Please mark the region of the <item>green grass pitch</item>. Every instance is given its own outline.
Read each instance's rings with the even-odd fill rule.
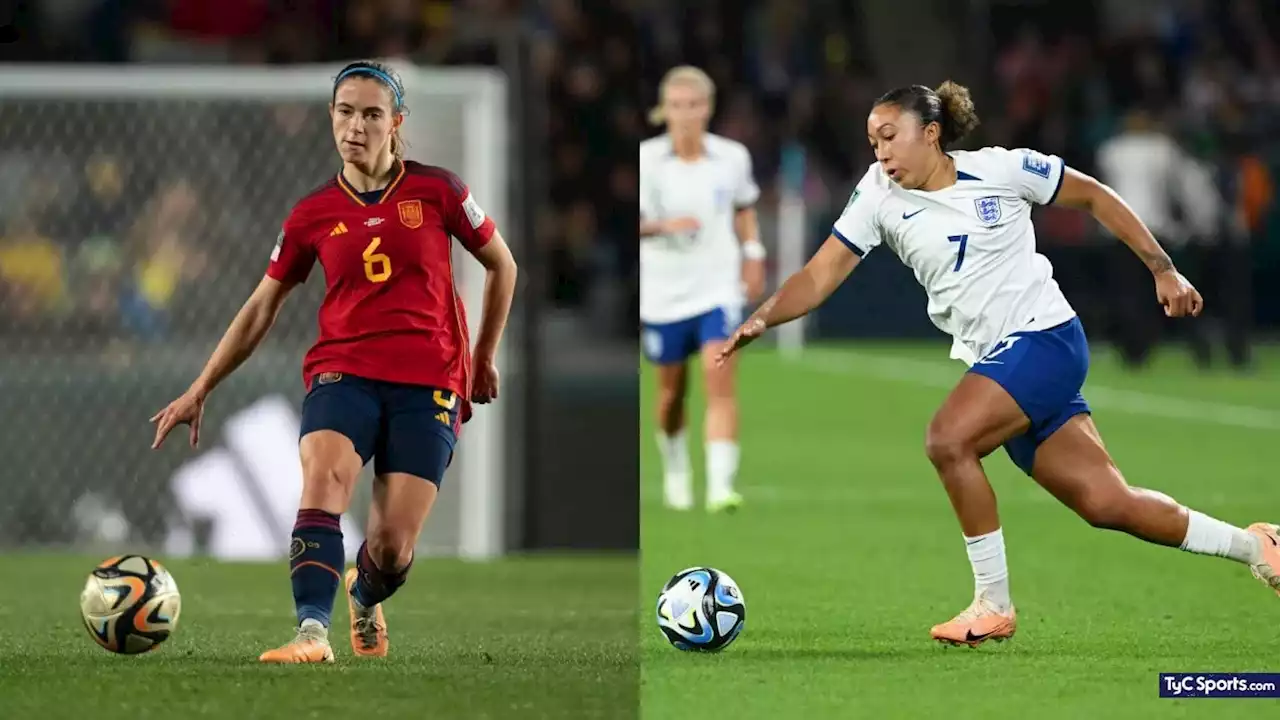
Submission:
[[[255,659],[262,650],[290,640],[293,608],[286,565],[166,560],[184,598],[177,633],[155,652],[138,656],[115,656],[95,645],[78,618],[77,599],[86,575],[101,558],[35,554],[0,556],[0,576],[9,578],[13,590],[0,605],[0,718],[128,720],[206,718],[243,720],[309,718],[634,718],[639,670],[635,631],[636,558],[564,555],[516,558],[481,564],[420,558],[408,582],[385,606],[391,633],[391,654],[385,659],[354,658],[349,646],[345,600],[339,595],[334,621],[335,665],[263,667]]]
[[[946,344],[824,345],[786,361],[767,348],[745,354],[740,370],[742,462],[738,483],[747,503],[735,516],[667,512],[661,505],[661,479],[654,440],[654,375],[642,371],[642,716],[654,719],[680,717],[695,708],[732,718],[893,718],[1070,719],[1276,716],[1277,699],[1171,700],[1158,698],[1158,672],[1280,672],[1280,600],[1231,561],[1193,556],[1090,528],[1017,470],[1000,450],[985,463],[1000,501],[1020,630],[1011,642],[974,649],[937,647],[928,637],[929,627],[961,611],[971,598],[972,579],[957,522],[923,451],[924,427],[964,366],[948,359]],[[1280,519],[1280,350],[1264,348],[1252,375],[1196,371],[1182,352],[1165,351],[1145,373],[1126,373],[1105,349],[1096,350],[1086,394],[1106,443],[1131,483],[1164,491],[1192,507],[1236,524]],[[667,645],[652,619],[657,592],[673,572],[693,564],[719,567],[740,582],[748,607],[747,626],[735,644],[718,655],[683,654]],[[690,438],[701,437],[700,382],[694,382]],[[694,442],[694,465],[701,493],[701,448]]]

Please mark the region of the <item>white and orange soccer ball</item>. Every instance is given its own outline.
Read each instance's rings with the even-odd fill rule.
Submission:
[[[80,598],[82,619],[90,635],[101,646],[112,653],[132,655],[151,651],[168,639],[176,628],[181,608],[180,592],[172,576],[160,563],[140,555],[124,555],[111,558],[98,565],[88,577]]]

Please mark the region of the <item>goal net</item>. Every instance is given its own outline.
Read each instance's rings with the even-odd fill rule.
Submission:
[[[4,492],[0,497],[0,545],[150,549],[170,556],[202,551],[226,559],[274,559],[285,555],[301,486],[297,447],[302,355],[313,340],[323,281],[320,268],[294,293],[264,345],[210,399],[199,449],[190,449],[180,427],[160,451],[151,451],[151,416],[193,381],[226,326],[262,276],[282,222],[294,201],[339,170],[326,110],[337,66],[279,68],[8,66],[0,72],[0,455],[7,459]],[[506,218],[508,141],[505,81],[496,71],[399,67],[406,86],[408,157],[456,171],[500,227]],[[481,407],[466,428],[418,551],[480,559],[499,555],[503,546],[503,404]],[[455,271],[471,323],[479,322],[484,271],[461,250]],[[366,480],[344,525],[349,554],[359,545],[369,500]]]

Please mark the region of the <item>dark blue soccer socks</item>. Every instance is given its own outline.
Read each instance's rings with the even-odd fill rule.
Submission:
[[[357,558],[358,577],[352,592],[357,603],[366,608],[370,608],[384,601],[393,595],[399,587],[404,584],[412,564],[412,558],[404,568],[391,572],[385,572],[377,567],[369,554],[367,542],[361,545]]]
[[[291,581],[299,625],[306,619],[313,619],[328,627],[336,594],[341,578],[344,561],[343,538],[338,515],[317,509],[300,509],[297,515],[290,548]]]

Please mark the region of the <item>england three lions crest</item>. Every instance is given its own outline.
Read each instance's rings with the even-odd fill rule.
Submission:
[[[725,187],[716,187],[714,194],[714,201],[715,207],[719,208],[728,205],[731,200],[731,194],[729,188]]]
[[[979,220],[986,225],[995,225],[1002,219],[1002,208],[1000,198],[996,196],[988,196],[975,199],[974,204]]]
[[[415,229],[420,227],[423,223],[423,210],[421,200],[414,200],[402,201],[398,203],[398,211],[399,217],[403,225],[410,229]]]

